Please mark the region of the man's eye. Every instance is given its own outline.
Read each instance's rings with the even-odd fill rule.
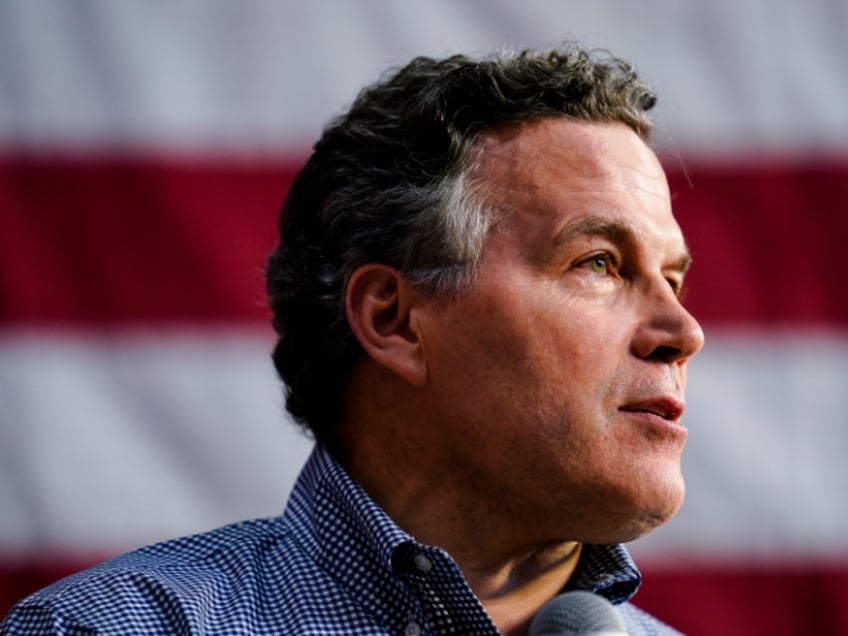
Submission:
[[[608,254],[600,254],[592,257],[587,262],[590,269],[594,272],[600,274],[604,274],[609,272],[612,265],[611,258]]]
[[[678,299],[682,299],[683,295],[684,295],[685,287],[682,280],[672,278],[668,278],[667,280],[673,292]]]

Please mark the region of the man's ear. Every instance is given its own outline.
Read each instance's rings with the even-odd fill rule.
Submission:
[[[359,267],[351,276],[346,287],[345,304],[346,317],[353,334],[370,357],[414,386],[421,387],[426,384],[427,372],[419,326],[415,318],[416,303],[420,301],[420,296],[397,269],[379,263],[370,263]]]

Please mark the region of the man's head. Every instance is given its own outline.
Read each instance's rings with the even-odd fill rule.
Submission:
[[[479,502],[478,527],[491,528],[508,519],[510,536],[520,542],[568,539],[591,543],[630,541],[670,518],[682,503],[684,486],[679,463],[687,431],[682,424],[687,362],[703,345],[702,329],[679,301],[690,259],[681,230],[673,217],[666,177],[655,155],[631,129],[620,123],[574,121],[566,118],[547,118],[486,132],[475,173],[482,199],[503,214],[488,234],[473,286],[455,297],[422,298],[385,286],[371,273],[370,289],[363,284],[365,267],[350,280],[354,294],[352,325],[370,356],[420,389],[383,396],[381,410],[390,410],[396,395],[406,399],[396,427],[385,417],[376,432],[389,438],[374,457],[394,461],[399,484],[416,477],[437,485],[446,501]],[[394,296],[405,319],[387,328],[373,309]],[[370,295],[372,306],[358,301],[363,292]],[[371,392],[367,380],[358,385],[358,392]]]
[[[287,406],[296,419],[311,429],[317,438],[336,448],[336,427],[343,417],[344,391],[354,365],[363,355],[362,345],[352,332],[345,313],[345,299],[351,275],[366,263],[379,263],[394,267],[416,290],[434,297],[455,295],[473,286],[489,232],[498,218],[511,212],[509,202],[497,201],[484,192],[491,184],[478,182],[483,142],[489,132],[562,116],[577,121],[619,122],[645,140],[651,129],[646,114],[656,99],[625,62],[605,55],[593,55],[575,46],[562,51],[499,56],[479,61],[460,56],[439,60],[420,58],[361,93],[347,113],[328,126],[310,159],[297,177],[286,200],[280,220],[280,244],[268,260],[267,286],[279,341],[274,353],[275,366],[288,387]]]

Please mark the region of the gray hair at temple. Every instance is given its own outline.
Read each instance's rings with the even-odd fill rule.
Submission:
[[[623,122],[647,141],[652,125],[645,112],[655,105],[656,95],[640,80],[630,64],[607,53],[571,45],[545,52],[500,53],[480,60],[458,55],[444,59],[418,58],[362,91],[347,112],[330,123],[288,192],[279,221],[279,244],[267,260],[266,281],[275,332],[279,337],[273,355],[274,365],[287,387],[287,410],[317,438],[336,451],[335,429],[343,414],[343,392],[352,367],[363,352],[344,318],[345,288],[351,274],[364,263],[377,262],[396,267],[415,287],[429,294],[454,294],[473,285],[485,240],[497,214],[474,177],[481,134],[490,129],[555,117],[605,122]]]

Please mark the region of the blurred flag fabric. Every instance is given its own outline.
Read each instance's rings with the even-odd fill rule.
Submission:
[[[846,286],[848,239],[848,4],[844,0],[673,2],[444,0],[416,3],[388,0],[138,2],[14,0],[0,4],[0,613],[37,586],[133,547],[242,519],[279,514],[310,443],[284,414],[282,391],[269,359],[273,340],[263,296],[262,261],[275,242],[277,213],[289,183],[327,120],[342,111],[362,86],[417,54],[484,53],[496,48],[553,47],[569,35],[632,60],[659,93],[654,144],[669,173],[675,209],[695,257],[687,303],[706,328],[707,346],[691,365],[687,416],[690,438],[684,458],[689,497],[676,519],[632,546],[646,578],[636,602],[690,634],[848,633],[848,290]]]

